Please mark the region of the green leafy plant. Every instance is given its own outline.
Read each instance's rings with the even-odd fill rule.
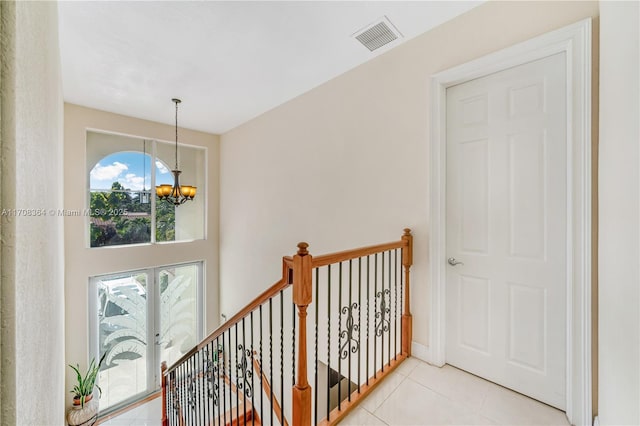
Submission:
[[[96,365],[95,358],[92,358],[86,373],[83,375],[80,371],[79,363],[74,366],[69,363],[69,367],[73,369],[76,374],[77,382],[71,392],[74,393],[74,400],[79,398],[81,407],[84,407],[85,398],[93,393],[94,387],[97,387],[101,395],[102,390],[95,384],[99,370],[106,356],[106,352]]]

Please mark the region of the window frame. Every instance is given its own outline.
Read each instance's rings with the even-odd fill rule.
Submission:
[[[134,149],[113,151],[103,156],[93,165],[88,164],[89,138],[89,133],[146,141],[151,143],[151,152],[145,153],[151,157],[150,202],[151,206],[150,223],[150,241],[141,243],[107,245],[91,247],[91,214],[85,214],[84,233],[85,247],[92,250],[97,249],[114,249],[128,247],[150,246],[179,243],[185,243],[207,239],[208,193],[208,181],[209,165],[207,161],[203,161],[202,185],[198,185],[197,197],[202,198],[202,235],[198,238],[175,239],[171,241],[156,241],[157,222],[156,218],[158,198],[155,193],[156,177],[156,160],[160,160],[169,170],[173,169],[167,162],[157,156],[157,143],[175,146],[175,141],[169,141],[157,138],[140,136],[94,128],[85,128],[85,153],[84,157],[85,169],[84,201],[85,211],[90,213],[91,193],[91,172],[102,159],[120,152],[135,152],[145,155],[141,152]],[[178,163],[181,159],[181,148],[201,150],[203,158],[208,158],[208,146],[189,144],[178,142]]]

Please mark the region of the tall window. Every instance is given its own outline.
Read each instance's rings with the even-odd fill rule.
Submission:
[[[171,143],[89,131],[87,135],[87,146],[89,230],[89,246],[92,247],[191,240],[204,238],[205,174],[204,148],[180,145],[179,152],[182,183],[198,186],[198,194],[195,199],[184,204],[177,209],[171,204],[157,199],[155,195],[155,185],[173,183],[171,171],[175,160],[174,147]]]
[[[91,354],[97,359],[105,357],[99,373],[98,384],[102,390],[100,401],[100,410],[116,409],[120,406],[154,391],[159,387],[160,361],[166,361],[170,365],[195,346],[202,337],[201,304],[197,301],[202,300],[202,262],[174,265],[95,277],[90,278],[90,300]]]

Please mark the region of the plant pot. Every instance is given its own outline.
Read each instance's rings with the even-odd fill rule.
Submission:
[[[85,402],[84,407],[80,405],[75,405],[67,412],[67,424],[71,426],[89,426],[96,423],[99,406],[99,401],[96,397]]]
[[[78,409],[82,408],[81,399],[81,397],[79,396],[75,396],[73,400],[73,408]],[[84,404],[86,405],[93,397],[93,393],[90,394],[85,396]]]

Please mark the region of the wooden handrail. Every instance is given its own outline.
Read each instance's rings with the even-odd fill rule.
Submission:
[[[289,274],[289,267],[285,258],[283,260],[283,275],[281,279],[262,293],[231,318],[219,327],[196,346],[186,353],[166,370],[167,373],[173,370],[200,350],[227,331],[251,312],[267,301],[272,297],[291,285]]]
[[[254,356],[258,353],[254,351],[253,367],[256,374],[260,376],[262,380],[262,387],[266,395],[271,394],[271,386],[256,356]],[[289,426],[280,404],[275,396],[273,399],[273,406],[272,411],[274,411],[281,425],[285,426]]]
[[[313,268],[316,268],[357,258],[394,249],[400,249],[404,247],[406,243],[403,239],[399,241],[391,242],[344,251],[335,253],[317,256],[314,256],[312,264]]]

